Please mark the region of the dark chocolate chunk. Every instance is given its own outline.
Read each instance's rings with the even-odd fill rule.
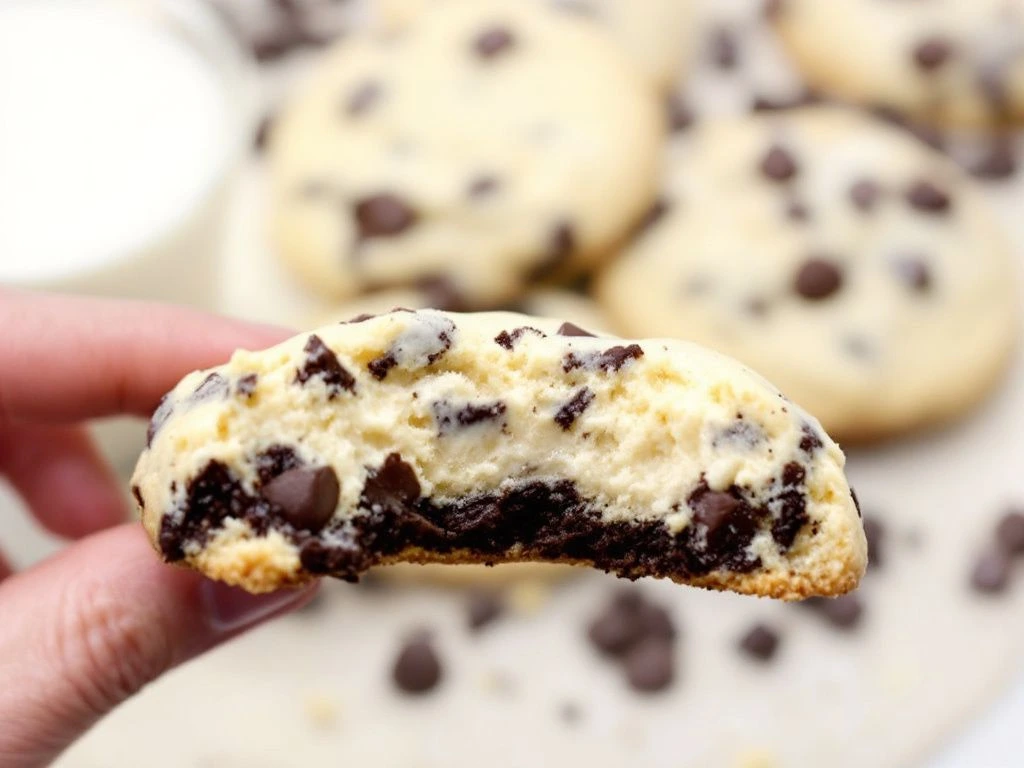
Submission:
[[[575,392],[573,396],[564,404],[560,407],[554,417],[554,421],[564,430],[569,430],[575,421],[587,408],[593,401],[595,397],[594,393],[587,387],[583,387]]]
[[[576,337],[594,337],[594,334],[570,322],[563,322],[557,330],[557,334],[561,336]]]
[[[922,212],[932,214],[945,214],[951,206],[951,200],[948,194],[930,181],[924,180],[918,180],[907,189],[905,196],[908,203],[915,209]]]
[[[264,486],[283,473],[302,467],[304,463],[295,450],[288,446],[275,443],[255,456],[254,465],[261,485]]]
[[[400,651],[393,665],[392,674],[393,681],[402,692],[413,694],[423,694],[435,688],[442,678],[442,666],[429,635],[419,634],[406,642]]]
[[[863,178],[853,183],[850,188],[849,193],[850,199],[855,207],[859,210],[865,212],[873,211],[882,193],[882,186],[877,182],[868,178]]]
[[[387,237],[401,234],[415,224],[418,218],[416,211],[402,198],[392,193],[383,193],[355,201],[354,214],[361,240],[376,237]]]
[[[635,690],[642,693],[654,693],[664,690],[672,684],[675,674],[674,652],[671,642],[654,636],[645,639],[628,651],[623,661],[628,683]]]
[[[493,59],[500,54],[508,52],[515,45],[516,41],[514,34],[507,28],[502,26],[494,26],[483,31],[474,40],[473,47],[478,57],[485,60]]]
[[[212,372],[200,383],[189,397],[189,401],[193,403],[200,403],[209,400],[226,396],[229,388],[227,380],[218,373]]]
[[[706,528],[709,540],[718,533],[720,529],[728,523],[733,514],[742,506],[742,502],[728,493],[707,490],[699,495],[692,504],[695,510],[694,521]]]
[[[273,127],[274,119],[274,115],[268,114],[263,116],[257,126],[253,139],[253,146],[256,151],[261,153],[265,150]]]
[[[1024,554],[1024,513],[1017,511],[1009,511],[1001,518],[996,528],[995,536],[996,544],[1005,551],[1013,555],[1019,555]]]
[[[391,369],[397,365],[397,360],[393,353],[388,352],[383,355],[370,361],[367,366],[370,373],[378,380],[383,380]]]
[[[814,428],[809,424],[805,423],[802,427],[801,432],[801,439],[798,447],[804,452],[811,455],[818,449],[823,447],[823,441]]]
[[[254,373],[250,373],[240,377],[236,383],[235,391],[238,396],[246,398],[251,398],[256,389],[258,381],[258,375]]]
[[[563,370],[567,372],[579,368],[599,369],[606,371],[617,371],[630,360],[637,359],[643,356],[643,349],[636,344],[632,344],[627,347],[619,346],[614,346],[600,353],[591,353],[580,356],[573,352],[568,353],[563,360]]]
[[[468,427],[484,422],[503,420],[507,405],[501,401],[477,404],[469,403],[462,405],[455,405],[445,399],[432,404],[432,408],[439,435],[443,436],[459,429]]]
[[[594,619],[588,629],[588,636],[592,644],[600,651],[608,655],[617,656],[624,653],[635,644],[642,635],[642,629],[636,620],[636,616],[631,612],[612,608]]]
[[[804,487],[806,472],[803,466],[795,462],[790,462],[783,468],[783,488],[773,499],[776,512],[771,528],[772,537],[782,551],[787,551],[809,521],[806,509],[807,499]]]
[[[695,119],[693,112],[678,94],[672,94],[665,100],[665,106],[669,130],[673,133],[682,132],[691,126]]]
[[[338,502],[340,488],[336,473],[329,465],[315,468],[307,467],[288,470],[275,478],[264,487],[262,493],[265,498],[280,510],[283,518],[295,528],[312,531],[320,530],[332,517]]]
[[[349,96],[345,105],[345,110],[348,115],[352,117],[359,116],[366,112],[378,101],[382,94],[382,89],[379,83],[371,79],[360,84]]]
[[[468,310],[469,303],[454,281],[450,277],[443,275],[432,275],[419,278],[414,285],[425,294],[427,307],[445,311],[459,312]]]
[[[682,539],[696,548],[703,539],[703,547],[697,558],[703,566],[712,569],[727,564],[730,569],[739,570],[754,562],[747,549],[760,527],[760,519],[766,515],[765,510],[753,507],[740,498],[739,489],[733,487],[726,491],[712,491],[702,479],[701,484],[693,491],[688,499],[688,505],[694,510],[693,525],[689,526],[690,536]]]
[[[377,317],[377,315],[368,313],[362,313],[344,322],[346,324],[358,324]]]
[[[912,256],[896,257],[891,264],[898,278],[912,291],[922,293],[928,291],[931,286],[931,273],[926,263],[921,258]]]
[[[467,605],[468,625],[471,631],[476,632],[497,620],[505,610],[504,602],[498,594],[488,591],[477,591],[470,594]]]
[[[778,649],[780,638],[779,634],[770,626],[759,623],[750,628],[742,637],[739,642],[739,647],[741,651],[753,659],[762,662],[768,662],[774,657]]]
[[[843,275],[841,267],[834,261],[826,257],[812,256],[802,263],[797,272],[793,283],[794,289],[801,297],[814,301],[825,299],[833,295],[842,287]]]
[[[361,506],[368,509],[380,509],[399,514],[412,508],[419,499],[421,490],[414,468],[403,460],[399,453],[390,453],[380,467],[369,472],[361,496]]]
[[[724,70],[731,70],[735,68],[738,62],[738,43],[734,31],[728,27],[723,26],[710,31],[709,44],[709,51],[711,62],[716,68]]]
[[[760,168],[764,176],[773,181],[780,182],[787,181],[795,176],[798,170],[796,162],[792,155],[783,147],[778,144],[771,146],[761,161]]]
[[[1012,564],[1010,556],[999,547],[993,547],[979,554],[971,573],[970,583],[974,590],[983,593],[990,594],[1001,593],[1007,588],[1011,574]]]
[[[296,382],[304,385],[312,378],[318,378],[324,383],[328,390],[328,398],[332,399],[342,391],[354,392],[356,380],[340,362],[333,351],[327,347],[319,336],[311,334],[303,350],[307,356],[301,368],[297,371]]]
[[[970,168],[971,172],[979,178],[989,180],[1005,179],[1014,175],[1017,170],[1017,158],[1012,139],[1006,137],[998,136],[993,138],[991,143],[985,152]]]
[[[913,58],[915,63],[920,70],[927,73],[931,73],[935,71],[948,61],[953,52],[953,48],[947,40],[937,37],[933,37],[920,42],[913,50]]]
[[[472,199],[480,199],[491,195],[499,189],[500,183],[495,176],[488,174],[482,174],[471,181],[467,188],[467,195]]]
[[[497,344],[507,350],[511,351],[514,347],[517,341],[527,333],[531,333],[541,337],[545,337],[544,333],[538,329],[530,326],[522,326],[508,331],[502,331],[493,339]]]
[[[804,601],[805,605],[817,611],[834,627],[842,629],[852,629],[860,623],[863,613],[863,606],[858,597],[852,593],[833,598],[814,598]]]
[[[184,544],[190,541],[203,542],[212,530],[218,529],[226,517],[245,519],[252,506],[253,499],[246,494],[238,479],[227,466],[218,461],[209,461],[189,483],[186,496],[182,503],[180,517],[164,515],[158,539],[161,551],[169,562],[180,560],[184,557]]]
[[[147,435],[146,444],[147,448],[151,447],[153,439],[172,414],[174,409],[174,404],[169,392],[162,397],[150,420],[147,430]]]
[[[575,248],[575,234],[572,225],[567,221],[556,222],[550,233],[546,249],[539,263],[531,269],[527,277],[530,281],[543,280],[559,269],[571,255]]]
[[[885,526],[879,518],[869,515],[863,518],[863,524],[868,550],[868,568],[874,569],[884,566],[885,554],[884,544],[886,536]]]

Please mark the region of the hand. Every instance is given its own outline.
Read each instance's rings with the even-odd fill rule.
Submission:
[[[124,523],[128,514],[118,484],[77,422],[87,418],[122,413],[149,415],[162,395],[189,371],[225,361],[236,347],[262,348],[282,340],[287,332],[223,319],[188,310],[135,302],[113,302],[0,291],[0,469],[43,525],[55,533],[79,541],[43,563],[16,575],[0,556],[0,765],[10,768],[43,766],[105,714],[165,671],[272,616],[310,600],[313,591],[289,591],[258,597],[206,580],[192,572],[160,563],[139,523]]]

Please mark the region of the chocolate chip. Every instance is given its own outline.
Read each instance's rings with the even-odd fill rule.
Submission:
[[[507,350],[511,351],[514,347],[518,340],[528,333],[534,334],[540,337],[545,337],[544,333],[538,329],[530,326],[522,326],[508,331],[502,331],[493,339],[497,344]]]
[[[258,381],[258,375],[254,373],[242,375],[237,381],[235,391],[238,396],[246,398],[251,398],[256,389]]]
[[[707,529],[707,535],[709,539],[728,523],[734,512],[742,506],[741,501],[724,492],[707,491],[699,496],[693,506],[695,507],[694,521]]]
[[[975,591],[990,594],[1001,593],[1008,587],[1012,563],[1009,555],[999,547],[993,547],[984,552],[979,556],[971,573],[971,585]]]
[[[673,646],[670,642],[658,637],[648,637],[629,651],[623,660],[628,683],[634,690],[644,693],[652,693],[661,691],[670,686],[675,678]]]
[[[560,221],[555,224],[550,233],[546,250],[540,262],[530,270],[528,277],[531,281],[544,279],[560,268],[573,252],[575,248],[575,234],[572,225],[566,221]]]
[[[263,496],[280,510],[285,520],[297,529],[313,531],[320,530],[332,517],[338,502],[340,486],[333,468],[326,466],[314,468],[308,467],[289,470],[275,478],[262,489]]]
[[[368,313],[362,313],[344,322],[344,324],[358,324],[377,317],[377,315]]]
[[[641,592],[634,589],[618,590],[601,613],[588,626],[588,637],[597,649],[607,655],[620,656],[646,638],[651,637],[671,641],[677,634],[670,616],[663,608],[645,600]]]
[[[342,391],[355,391],[355,379],[340,362],[332,350],[326,346],[319,336],[311,334],[303,350],[307,355],[302,367],[297,371],[296,378],[297,383],[305,385],[311,378],[320,378],[328,389],[328,398],[332,399]]]
[[[367,366],[370,373],[378,380],[383,380],[391,369],[397,365],[397,360],[393,353],[389,352],[381,356],[370,361]]]
[[[931,273],[924,261],[915,257],[900,257],[893,260],[892,265],[897,277],[909,288],[916,292],[927,292],[931,285]]]
[[[860,623],[863,613],[863,606],[856,594],[851,593],[834,598],[814,598],[804,601],[805,605],[817,611],[834,627],[842,629],[852,629]]]
[[[762,12],[765,18],[769,20],[777,19],[785,9],[785,0],[765,0],[764,3]]]
[[[387,510],[399,514],[411,508],[420,498],[421,488],[413,467],[404,461],[399,453],[390,453],[379,468],[369,472],[362,492],[360,504],[363,508]]]
[[[212,399],[224,397],[228,392],[228,382],[223,376],[216,372],[212,372],[200,383],[189,397],[189,401],[193,403],[201,403]]]
[[[275,478],[288,471],[301,467],[305,464],[295,450],[289,446],[278,444],[274,444],[257,454],[254,460],[254,466],[261,485],[265,486]]]
[[[570,322],[563,322],[557,330],[557,334],[561,336],[574,337],[594,337],[594,334]]]
[[[885,553],[884,544],[886,537],[886,528],[880,519],[870,515],[863,518],[863,527],[867,541],[868,551],[868,568],[873,569],[883,567],[885,560]]]
[[[481,404],[454,405],[445,399],[433,403],[432,409],[439,435],[445,435],[460,428],[464,428],[484,422],[501,420],[506,411],[506,403],[499,401]]]
[[[840,289],[842,285],[843,275],[840,267],[833,261],[827,258],[817,257],[810,257],[799,268],[794,280],[794,290],[803,298],[814,301],[820,300],[830,297]]]
[[[754,659],[761,662],[768,662],[774,657],[778,649],[780,637],[774,629],[764,624],[755,624],[742,637],[739,642],[739,647],[742,652]]]
[[[874,209],[881,195],[882,191],[881,184],[871,179],[865,178],[858,180],[851,185],[849,192],[850,199],[855,207],[859,210],[865,212],[869,212]]]
[[[1011,177],[1016,173],[1017,167],[1016,153],[1011,139],[1004,137],[995,137],[985,153],[970,169],[973,174],[979,178],[990,180],[1003,179]]]
[[[594,393],[587,387],[583,387],[575,392],[573,396],[564,404],[561,406],[554,417],[554,421],[565,431],[569,430],[578,416],[582,414],[593,401],[595,397]]]
[[[429,637],[425,635],[418,635],[405,643],[395,660],[392,671],[392,678],[399,689],[406,693],[421,694],[428,692],[437,686],[442,676],[442,665]]]
[[[796,200],[791,200],[787,203],[786,212],[786,217],[791,220],[801,222],[809,220],[810,216],[809,210],[805,204]]]
[[[934,36],[923,41],[916,46],[913,51],[913,59],[919,69],[927,73],[933,72],[939,68],[949,59],[953,52],[953,48],[948,41]]]
[[[943,214],[949,209],[951,202],[949,195],[940,188],[928,180],[918,180],[907,189],[905,196],[908,203],[918,211],[931,214]]]
[[[617,345],[597,354],[591,353],[580,356],[573,352],[568,353],[563,359],[563,371],[567,372],[579,368],[599,369],[605,371],[618,371],[629,361],[643,356],[643,349],[635,343],[625,347]]]
[[[717,69],[730,70],[735,68],[738,62],[738,44],[734,31],[727,27],[720,27],[710,32],[710,58],[712,63]]]
[[[452,279],[443,275],[432,275],[416,279],[415,286],[424,293],[427,307],[445,311],[458,312],[468,310],[468,302],[460,289]]]
[[[516,43],[515,37],[511,31],[505,27],[495,26],[482,31],[474,40],[473,47],[477,55],[482,59],[489,60],[511,49]]]
[[[418,218],[417,213],[400,197],[391,193],[383,193],[355,201],[354,213],[359,232],[359,238],[364,239],[394,236],[400,234],[415,224]]]
[[[134,499],[135,500],[140,511],[142,511],[145,509],[145,505],[141,490],[139,486],[135,484],[131,484],[131,492]]]
[[[678,94],[672,94],[665,100],[665,107],[669,130],[673,133],[678,133],[683,131],[692,126],[695,119],[693,112],[683,99]]]
[[[810,455],[823,446],[823,442],[816,430],[810,425],[805,423],[801,429],[801,439],[798,447],[804,452]]]
[[[174,409],[174,405],[170,392],[161,397],[159,404],[152,416],[147,428],[146,443],[147,448],[151,447],[153,439],[172,414]]]
[[[789,152],[779,145],[773,145],[764,156],[760,164],[760,168],[764,176],[773,181],[780,182],[787,181],[797,174],[798,168],[795,160]]]
[[[590,625],[588,631],[588,636],[592,644],[600,651],[609,655],[616,656],[624,653],[635,644],[641,635],[641,629],[638,624],[633,613],[621,610],[612,609],[597,617]]]
[[[500,183],[495,176],[485,174],[474,178],[470,183],[467,189],[468,196],[472,199],[478,199],[489,196],[499,189]]]
[[[634,235],[637,235],[653,227],[672,207],[668,200],[659,197],[652,205],[640,220],[638,221],[634,230]]]
[[[469,596],[467,608],[468,624],[471,631],[476,632],[497,620],[504,611],[504,603],[500,596],[492,592],[486,591],[476,591]]]
[[[998,546],[1008,553],[1014,555],[1024,554],[1024,513],[1012,511],[1005,514],[1000,520],[996,528],[995,538]]]
[[[371,80],[362,83],[350,94],[346,102],[345,109],[346,113],[351,117],[360,116],[366,112],[378,101],[382,94],[382,89],[379,83]]]
[[[253,147],[257,152],[262,153],[266,148],[270,133],[273,127],[274,119],[274,115],[268,114],[261,118],[253,138]]]

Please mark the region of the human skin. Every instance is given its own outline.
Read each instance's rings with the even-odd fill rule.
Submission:
[[[303,604],[312,597],[312,589],[255,596],[209,581],[195,573],[160,563],[140,525],[130,521],[120,484],[100,458],[80,422],[86,419],[117,414],[149,415],[162,395],[189,371],[224,362],[237,347],[256,349],[277,343],[291,334],[287,330],[238,322],[182,308],[138,302],[111,301],[0,290],[0,473],[14,488],[41,525],[74,542],[46,561],[16,574],[0,553],[0,764],[8,768],[32,768],[46,764],[108,712],[163,673],[262,622]]]

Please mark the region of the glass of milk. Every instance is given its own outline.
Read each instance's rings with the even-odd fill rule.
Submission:
[[[0,286],[161,300],[212,308],[217,304],[221,234],[230,189],[252,134],[255,114],[254,65],[204,0],[0,0]],[[142,427],[119,420],[98,430],[104,450],[121,471],[129,468],[142,444]]]

